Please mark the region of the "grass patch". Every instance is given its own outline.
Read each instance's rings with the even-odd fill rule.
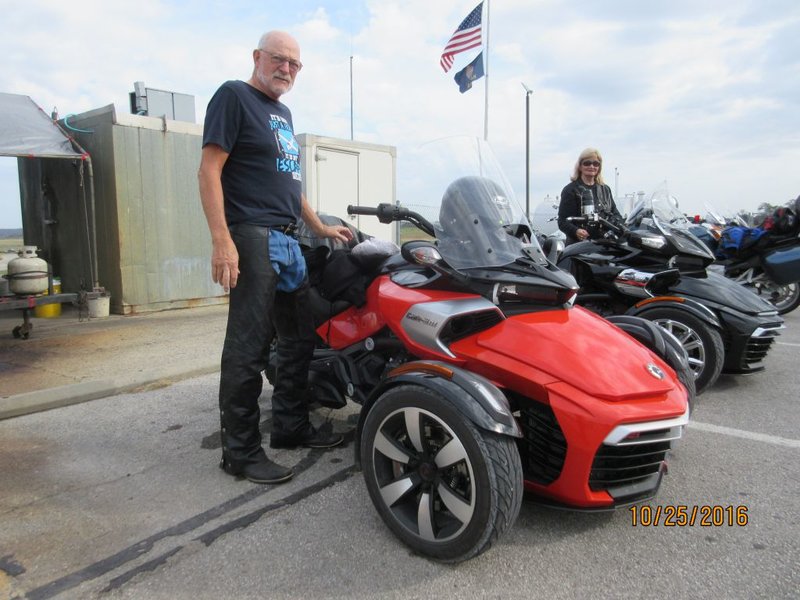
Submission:
[[[399,234],[399,244],[401,245],[407,241],[416,240],[425,240],[432,241],[434,238],[428,235],[413,225],[401,224]]]
[[[0,241],[0,252],[7,252],[11,250],[19,250],[24,246],[22,238],[2,238]]]

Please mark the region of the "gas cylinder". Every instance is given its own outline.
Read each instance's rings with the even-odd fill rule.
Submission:
[[[18,257],[10,261],[7,266],[10,289],[13,294],[22,295],[34,295],[44,293],[48,288],[48,265],[46,261],[37,257],[37,246],[25,246],[18,252]]]
[[[0,296],[4,296],[10,294],[10,290],[7,275],[7,267],[9,262],[18,256],[17,252],[5,251],[7,252],[0,252]]]

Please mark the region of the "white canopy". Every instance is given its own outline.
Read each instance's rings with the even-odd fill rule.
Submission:
[[[94,220],[95,208],[93,173],[91,158],[88,154],[84,153],[77,142],[73,142],[65,133],[29,96],[15,94],[0,93],[0,156],[42,158],[62,158],[69,159],[80,158],[88,167],[88,186],[80,185],[83,191],[86,210],[86,229],[89,242],[90,273],[93,286],[98,288],[97,273],[96,229]],[[88,187],[90,196],[88,202],[85,196]]]
[[[30,97],[16,94],[0,93],[0,156],[18,157],[22,156],[67,158],[83,156],[80,152],[75,151],[69,139],[51,119]]]

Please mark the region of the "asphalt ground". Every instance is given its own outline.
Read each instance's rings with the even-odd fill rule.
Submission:
[[[793,314],[767,361],[767,371],[746,377],[725,376],[698,400],[690,427],[669,460],[670,469],[657,498],[636,509],[597,514],[557,511],[526,500],[516,525],[489,551],[460,565],[443,565],[413,554],[391,534],[372,506],[359,471],[354,467],[353,430],[359,407],[352,405],[341,411],[316,410],[312,419],[347,434],[347,445],[327,451],[295,450],[269,451],[274,460],[293,466],[298,475],[286,485],[261,486],[228,477],[218,467],[217,372],[182,379],[175,374],[123,393],[0,421],[0,598],[450,598],[797,598],[800,585],[800,424],[797,355],[800,350],[800,314]],[[668,526],[654,517],[682,506],[712,515],[709,525]],[[221,330],[206,317],[186,331],[200,331],[221,343]],[[264,431],[269,432],[269,387],[262,396]],[[116,371],[140,369],[129,359],[113,361]],[[145,355],[159,354],[165,336]],[[61,386],[66,389],[87,382],[73,371],[79,381]],[[144,379],[159,369],[141,368]],[[189,338],[186,343],[196,349],[202,342]],[[178,351],[162,352],[161,361]]]
[[[12,330],[23,322],[21,310],[0,311],[0,419],[153,386],[164,385],[185,378],[218,371],[227,315],[227,304],[130,315],[112,315],[102,318],[90,318],[72,305],[63,304],[61,316],[54,318],[30,317],[33,328],[28,339],[13,338]]]

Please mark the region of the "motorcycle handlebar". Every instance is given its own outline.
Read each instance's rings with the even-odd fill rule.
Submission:
[[[376,207],[347,205],[347,213],[351,215],[360,215],[377,216],[381,223],[387,224],[397,221],[407,221],[413,224],[431,236],[435,236],[433,225],[418,213],[411,211],[404,207],[387,203],[381,203]]]
[[[352,215],[363,215],[378,216],[378,209],[371,207],[364,207],[360,206],[348,205],[347,208],[347,214]]]
[[[592,222],[603,225],[607,229],[618,235],[623,235],[628,231],[626,227],[614,223],[600,216],[595,213],[592,217],[581,216],[571,217],[567,217],[566,221],[588,223]]]

